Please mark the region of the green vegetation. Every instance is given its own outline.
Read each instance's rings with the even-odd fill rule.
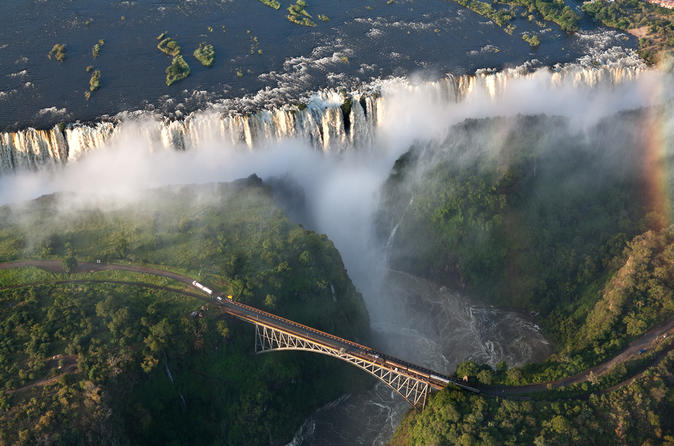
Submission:
[[[104,45],[104,40],[101,39],[93,46],[92,51],[92,55],[95,59],[96,58],[99,56],[101,50]]]
[[[191,71],[189,66],[183,58],[181,54],[181,48],[175,40],[170,37],[164,37],[167,33],[162,33],[156,39],[161,39],[157,46],[159,50],[168,55],[173,57],[171,64],[165,69],[166,77],[166,85],[169,86],[176,82],[188,77]],[[201,44],[199,49],[195,51],[194,56],[205,65],[204,61],[211,61],[214,56],[214,52],[211,45],[207,45]],[[197,56],[197,51],[202,59]]]
[[[511,399],[506,396],[496,397],[476,397],[446,389],[428,406],[429,410],[418,416],[409,415],[401,425],[392,444],[447,444],[466,443],[472,440],[482,444],[564,444],[574,443],[595,444],[674,444],[674,424],[669,415],[674,407],[674,390],[671,380],[671,368],[674,363],[673,339],[660,337],[653,348],[631,360],[599,375],[590,372],[582,382],[569,386],[547,385],[548,389]],[[457,367],[457,375],[467,375],[483,384],[504,383],[517,383],[521,380],[529,381],[526,370],[508,369],[503,362],[494,369],[467,361]],[[475,420],[489,420],[482,424],[483,428],[476,431]],[[499,394],[499,387],[490,387],[494,393]]]
[[[639,37],[639,55],[649,62],[654,63],[664,59],[668,56],[674,56],[674,10],[665,8],[639,0],[618,0],[610,2],[597,0],[583,4],[583,11],[605,25],[621,29]]]
[[[504,362],[494,368],[466,361],[457,368],[456,374],[485,385],[519,385],[548,382],[577,374],[613,357],[629,342],[674,315],[674,226],[667,226],[667,217],[642,199],[651,179],[640,170],[641,160],[631,149],[640,143],[619,126],[641,121],[640,112],[631,112],[601,123],[578,137],[562,118],[526,117],[467,121],[452,128],[452,138],[436,147],[415,148],[398,160],[385,190],[382,237],[388,235],[393,225],[400,222],[392,252],[392,267],[466,286],[471,293],[495,305],[520,307],[536,312],[547,334],[555,340],[557,352],[541,363],[509,369]],[[400,428],[392,444],[571,444],[575,443],[624,444],[661,443],[672,435],[671,413],[674,395],[663,371],[671,367],[672,353],[661,363],[657,363],[665,348],[599,377],[591,375],[588,381],[567,388],[553,389],[533,396],[536,401],[512,401],[468,395],[447,390],[438,395],[421,415],[410,414]],[[633,384],[622,382],[643,370],[647,369]],[[621,159],[619,167],[607,159]]]
[[[627,146],[640,144],[626,130],[615,128],[609,138],[584,140],[574,134],[564,120],[544,117],[524,117],[516,119],[470,120],[452,129],[456,143],[449,141],[431,150],[420,160],[420,149],[414,150],[397,161],[386,192],[383,235],[387,237],[393,225],[404,215],[396,236],[397,246],[392,255],[393,266],[443,282],[451,277],[467,286],[472,293],[496,305],[519,307],[540,312],[542,322],[558,344],[565,345],[576,338],[603,285],[624,263],[626,242],[649,229],[661,227],[665,217],[651,212],[643,198],[649,179],[625,167],[595,168],[603,158],[603,151],[591,147],[612,147],[625,161],[625,166],[639,166],[642,162]],[[593,129],[594,135],[601,135],[612,124],[605,122]],[[482,135],[497,135],[499,144],[489,144]],[[626,121],[641,119],[637,113],[619,118]],[[411,191],[406,188],[407,179],[413,179]]]
[[[215,53],[212,45],[204,43],[201,43],[199,47],[194,51],[193,56],[204,66],[209,67],[213,66]]]
[[[69,275],[73,273],[77,268],[78,264],[77,259],[70,243],[66,241],[65,248],[65,256],[62,261],[62,267],[64,272]]]
[[[540,44],[540,39],[538,35],[537,34],[523,33],[522,35],[522,39],[527,42],[529,43],[532,48],[537,48]]]
[[[287,18],[289,21],[298,25],[310,27],[315,27],[316,23],[312,20],[312,16],[305,10],[307,3],[303,0],[297,0],[295,4],[291,4],[288,8],[288,13]]]
[[[674,269],[674,226],[662,231],[649,231],[636,237],[628,244],[621,258],[627,258],[625,263],[606,284],[599,298],[594,304],[587,315],[586,321],[578,336],[574,340],[573,347],[580,348],[604,344],[618,343],[622,340],[632,338],[641,335],[650,327],[662,321],[674,312],[674,291],[671,280]]]
[[[512,24],[509,23],[515,16],[508,10],[494,8],[491,3],[478,0],[455,0],[461,5],[491,20],[498,26],[504,29],[508,34],[512,34],[515,28]]]
[[[100,88],[101,82],[101,70],[94,70],[94,66],[90,65],[86,67],[86,72],[91,74],[89,82],[89,86],[88,90],[84,92],[85,99],[88,101],[91,97],[91,94],[95,91]],[[92,51],[92,55],[95,60],[100,54],[100,52],[105,42],[101,39],[93,46]]]
[[[559,25],[563,31],[570,32],[578,31],[578,22],[581,17],[565,4],[563,0],[496,0],[500,3],[512,6],[521,6],[527,8],[530,14],[537,13],[545,20],[553,22]]]
[[[601,166],[604,150],[592,147],[613,147],[612,156],[625,159],[626,166],[642,165],[628,148],[639,143],[618,128],[609,139],[580,141],[560,119],[540,117],[468,121],[452,129],[457,143],[446,142],[444,147],[431,149],[424,157],[415,149],[397,161],[387,188],[384,237],[403,214],[392,256],[393,267],[442,281],[464,284],[470,292],[496,305],[518,307],[536,311],[548,335],[553,338],[561,351],[542,364],[529,367],[527,374],[536,383],[576,373],[614,354],[630,340],[673,314],[671,286],[656,266],[673,263],[669,249],[673,237],[664,224],[667,218],[652,211],[642,198],[650,179],[626,167],[605,169]],[[499,143],[493,146],[484,135],[499,134]],[[601,134],[610,123],[603,123],[589,133]],[[627,122],[640,119],[637,113],[620,117]],[[625,267],[628,258],[639,274]],[[408,191],[407,180],[416,177]]]
[[[674,313],[674,295],[670,278],[674,270],[674,225],[667,229],[659,231],[649,231],[636,237],[628,243],[624,253],[613,259],[611,263],[622,265],[594,296],[595,300],[588,310],[584,310],[584,320],[573,328],[578,332],[567,341],[562,351],[551,356],[544,362],[507,370],[503,367],[497,369],[496,373],[487,366],[478,367],[469,361],[459,366],[456,374],[474,376],[484,384],[520,385],[552,381],[581,372],[602,361],[608,360],[631,340],[643,334],[650,328],[670,318]],[[481,373],[489,379],[480,379]]]
[[[535,445],[552,444],[619,444],[637,445],[674,444],[674,426],[670,415],[674,409],[674,394],[671,383],[671,371],[674,364],[674,352],[670,352],[662,362],[648,370],[644,376],[630,384],[609,392],[592,395],[588,398],[564,399],[557,401],[523,401],[481,397],[448,388],[433,397],[422,414],[408,413],[390,444],[394,446],[403,445],[510,445],[531,444]]]
[[[279,10],[281,5],[280,4],[277,0],[258,0],[263,4],[276,10]]]
[[[66,57],[66,46],[67,45],[58,43],[53,45],[52,49],[49,51],[48,56],[49,59],[52,59],[52,55],[53,56],[55,60],[61,62],[65,61]]]
[[[164,53],[168,55],[173,57],[181,55],[181,48],[175,40],[170,37],[166,37],[158,43],[157,48]]]
[[[608,26],[618,28],[639,37],[639,55],[651,64],[665,59],[669,56],[674,56],[674,10],[666,8],[640,0],[594,0],[583,5],[582,10],[595,19]],[[578,30],[579,15],[566,5],[563,0],[495,0],[491,3],[479,0],[455,0],[461,5],[491,20],[510,35],[516,27],[510,22],[518,15],[527,17],[529,21],[535,21],[541,28],[545,27],[544,23],[536,19],[537,15],[544,20],[556,23],[566,32],[573,32]],[[497,5],[507,5],[510,9],[502,9]],[[517,8],[526,8],[526,11],[518,12]],[[527,40],[534,47],[538,46]]]
[[[250,39],[250,47],[249,51],[250,55],[259,54],[259,55],[263,54],[263,52],[259,47],[259,41],[258,37],[252,34],[251,30],[246,30],[246,32]]]
[[[100,88],[101,78],[101,71],[99,70],[94,70],[92,74],[91,75],[89,82],[89,90],[92,92]]]
[[[295,24],[303,26],[312,27],[317,26],[312,17],[305,9],[307,5],[306,0],[296,0],[296,4],[291,4],[287,9],[289,14],[286,16],[289,21]],[[281,5],[277,0],[258,0],[262,3],[274,9],[279,10]],[[331,21],[325,14],[318,14],[318,19],[325,22]],[[258,54],[262,54],[260,49]]]
[[[86,69],[87,73],[91,72],[89,83],[89,87],[87,91],[85,91],[84,95],[86,100],[89,100],[91,97],[91,93],[100,88],[101,82],[101,70],[94,70],[92,66],[88,66]]]
[[[252,351],[254,329],[248,324],[224,316],[217,305],[180,294],[186,285],[167,278],[120,271],[54,273],[32,268],[0,270],[0,389],[0,444],[58,443],[63,444],[284,444],[311,411],[342,394],[368,382],[362,373],[331,358],[299,352],[283,352],[257,356]],[[174,187],[145,192],[140,200],[107,208],[60,206],[69,196],[45,196],[17,210],[0,208],[0,259],[43,258],[59,260],[73,256],[79,262],[130,262],[185,273],[238,300],[352,339],[364,341],[368,324],[362,300],[348,278],[338,252],[326,237],[293,225],[273,203],[270,190],[254,178],[236,184]],[[163,289],[104,283],[55,283],[62,280],[122,280],[168,287]],[[42,284],[10,288],[38,282]]]
[[[518,14],[524,17],[528,16],[526,12],[518,12],[518,8],[527,8],[530,21],[534,20],[533,14],[537,13],[542,19],[556,23],[566,32],[572,32],[578,30],[578,20],[581,18],[566,5],[563,0],[496,0],[489,2],[478,0],[454,0],[461,5],[491,20],[498,26],[504,29],[506,33],[511,34],[516,28],[511,22]],[[507,10],[503,6],[508,6]]]
[[[174,57],[171,64],[166,69],[166,85],[169,86],[178,81],[184,79],[188,77],[191,71],[189,66],[180,54],[179,55]]]

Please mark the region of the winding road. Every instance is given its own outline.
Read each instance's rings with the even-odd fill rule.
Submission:
[[[610,359],[600,364],[575,375],[553,381],[522,386],[479,386],[480,391],[486,395],[498,397],[524,397],[531,394],[589,381],[591,376],[602,376],[617,366],[630,360],[655,347],[657,343],[667,340],[669,336],[674,335],[674,318],[672,318],[633,341],[619,353]],[[174,272],[143,266],[83,262],[78,264],[76,272],[84,273],[106,271],[124,271],[148,274],[172,279],[192,287],[193,278]],[[0,289],[0,293],[4,290],[51,284],[82,283],[104,283],[136,286],[164,290],[203,300],[211,301],[212,299],[199,294],[170,287],[146,283],[117,280],[75,279],[71,280],[60,280],[8,286]],[[20,261],[0,263],[0,270],[27,267],[35,267],[57,273],[63,273],[62,262],[57,260],[23,260]],[[633,381],[635,377],[632,377],[609,389],[612,390]],[[658,356],[663,358],[666,353],[674,348],[674,342]]]
[[[143,273],[170,278],[190,285],[194,279],[184,275],[168,271],[148,267],[131,265],[83,262],[78,264],[75,272],[87,273],[88,272],[113,271],[113,270]],[[9,269],[25,267],[34,267],[53,272],[64,272],[62,262],[58,260],[24,260],[19,261],[0,263],[0,269]]]
[[[634,340],[622,351],[610,359],[602,363],[575,375],[548,382],[519,386],[481,386],[480,388],[483,393],[494,396],[515,395],[523,395],[550,390],[589,381],[591,374],[597,377],[604,375],[619,365],[637,357],[653,348],[659,342],[664,341],[670,336],[674,335],[674,317],[662,324],[655,327],[640,337]],[[663,352],[666,353],[674,348],[674,342]],[[624,381],[621,385],[628,384],[632,379]]]

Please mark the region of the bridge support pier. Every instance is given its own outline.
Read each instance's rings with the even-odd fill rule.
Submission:
[[[351,353],[350,349],[344,348],[337,349],[263,324],[255,323],[255,352],[258,354],[272,351],[289,350],[308,351],[328,355],[342,360],[360,368],[380,380],[403,397],[409,404],[418,409],[424,409],[430,388],[429,383],[409,373],[403,369],[384,364],[380,364],[378,358],[366,359],[367,352],[353,352],[359,355]]]

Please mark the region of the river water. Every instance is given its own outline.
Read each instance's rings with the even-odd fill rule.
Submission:
[[[329,22],[316,21],[318,26],[310,28],[291,24],[286,18],[287,2],[277,11],[256,0],[89,1],[83,0],[3,0],[0,21],[0,131],[21,129],[30,125],[45,128],[59,122],[89,121],[126,111],[155,110],[173,118],[225,99],[229,107],[252,113],[260,108],[300,102],[306,93],[328,87],[349,89],[374,79],[415,74],[429,78],[448,73],[463,74],[487,67],[498,69],[533,61],[540,66],[575,60],[607,38],[601,30],[588,23],[584,33],[568,36],[553,24],[538,25],[520,17],[513,21],[517,29],[511,36],[486,19],[448,0],[397,0],[393,2],[350,0],[311,0],[306,9],[315,18],[321,13],[331,18]],[[165,32],[177,40],[192,71],[189,77],[167,88],[164,71],[171,59],[156,48],[158,35]],[[202,67],[191,55],[201,42],[213,44],[216,54],[213,68]],[[87,100],[84,95],[89,86],[88,65],[102,71],[102,87]],[[54,43],[66,43],[66,60],[62,63],[46,58]],[[620,33],[611,37],[611,44],[634,49],[636,38]],[[543,41],[535,51],[521,38],[523,32],[536,32]],[[105,43],[97,59],[92,56],[92,46],[102,38]]]
[[[503,360],[510,366],[541,360],[552,352],[552,346],[544,337],[537,326],[528,315],[477,304],[459,293],[407,273],[384,270],[383,285],[380,291],[366,298],[367,305],[375,310],[370,312],[374,342],[377,349],[445,374],[452,374],[459,363],[467,359],[493,366]],[[372,389],[362,393],[346,395],[318,410],[298,430],[290,445],[383,445],[387,443],[410,406],[396,393],[379,381]]]

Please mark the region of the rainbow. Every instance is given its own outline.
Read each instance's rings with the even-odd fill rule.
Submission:
[[[674,131],[674,118],[671,104],[662,104],[661,98],[665,97],[665,87],[662,82],[656,82],[649,93],[651,105],[646,111],[642,119],[643,139],[643,146],[640,148],[643,154],[643,162],[644,176],[646,183],[646,196],[649,215],[648,221],[652,229],[662,229],[670,225],[674,220],[672,205],[672,193],[674,189],[674,177],[672,177],[672,165],[674,161],[674,139],[672,135]]]

